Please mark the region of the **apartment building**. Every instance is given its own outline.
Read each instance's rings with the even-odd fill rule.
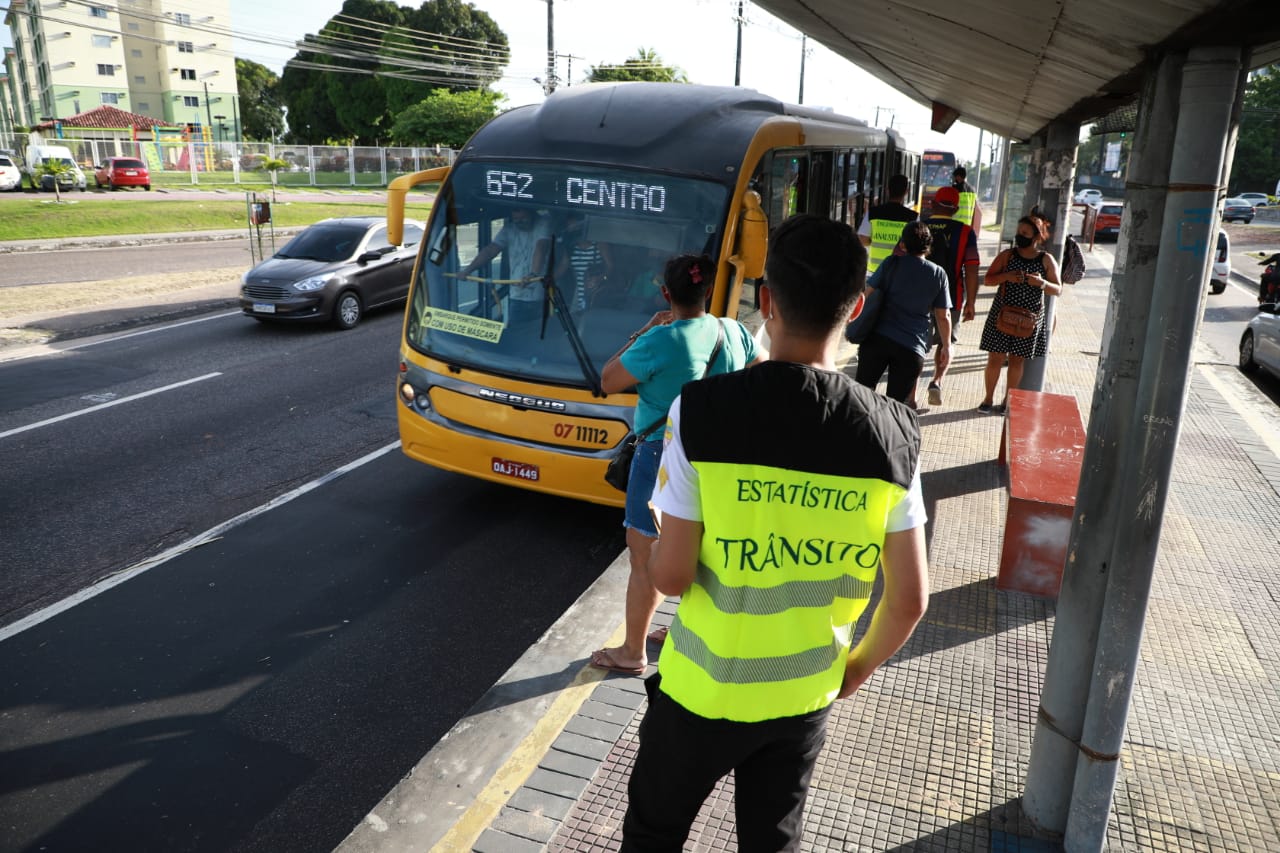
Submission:
[[[239,105],[231,39],[230,0],[11,0],[5,18],[13,43],[13,59],[6,55],[6,68],[14,93],[15,124],[31,125],[45,119],[63,119],[105,104],[175,125],[200,125],[228,134],[239,128]]]

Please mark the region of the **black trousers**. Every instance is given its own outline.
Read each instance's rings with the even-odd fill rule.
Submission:
[[[679,853],[703,803],[721,777],[735,771],[735,811],[741,853],[770,853],[799,850],[805,801],[814,766],[824,742],[829,708],[805,715],[753,723],[710,720],[687,711],[658,688],[659,675],[648,678],[649,706],[639,730],[639,748],[630,778],[622,850],[626,853],[652,852]]]
[[[922,372],[924,360],[914,350],[876,334],[872,334],[859,346],[858,361],[855,376],[857,382],[867,387],[874,389],[887,367],[888,373],[886,396],[900,402],[908,401]]]

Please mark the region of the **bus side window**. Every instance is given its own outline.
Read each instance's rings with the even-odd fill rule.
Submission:
[[[771,226],[775,227],[791,215],[806,211],[809,159],[803,152],[783,151],[774,151],[770,170],[769,193],[764,205]]]
[[[810,156],[811,162],[808,185],[808,202],[805,209],[809,212],[825,216],[834,219],[835,198],[833,181],[834,151],[813,151]]]

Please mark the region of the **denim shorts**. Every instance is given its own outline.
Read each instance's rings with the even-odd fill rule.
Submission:
[[[661,439],[640,442],[633,457],[626,494],[624,527],[634,529],[651,538],[657,538],[658,534],[649,505],[657,478],[663,443]]]

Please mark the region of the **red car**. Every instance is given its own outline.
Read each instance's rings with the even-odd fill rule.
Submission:
[[[1094,237],[1111,236],[1118,239],[1123,212],[1123,204],[1104,203],[1099,206],[1095,224]]]
[[[100,188],[105,186],[114,191],[120,187],[141,187],[149,191],[151,187],[149,172],[145,164],[139,159],[128,157],[110,157],[95,170],[95,184]]]

